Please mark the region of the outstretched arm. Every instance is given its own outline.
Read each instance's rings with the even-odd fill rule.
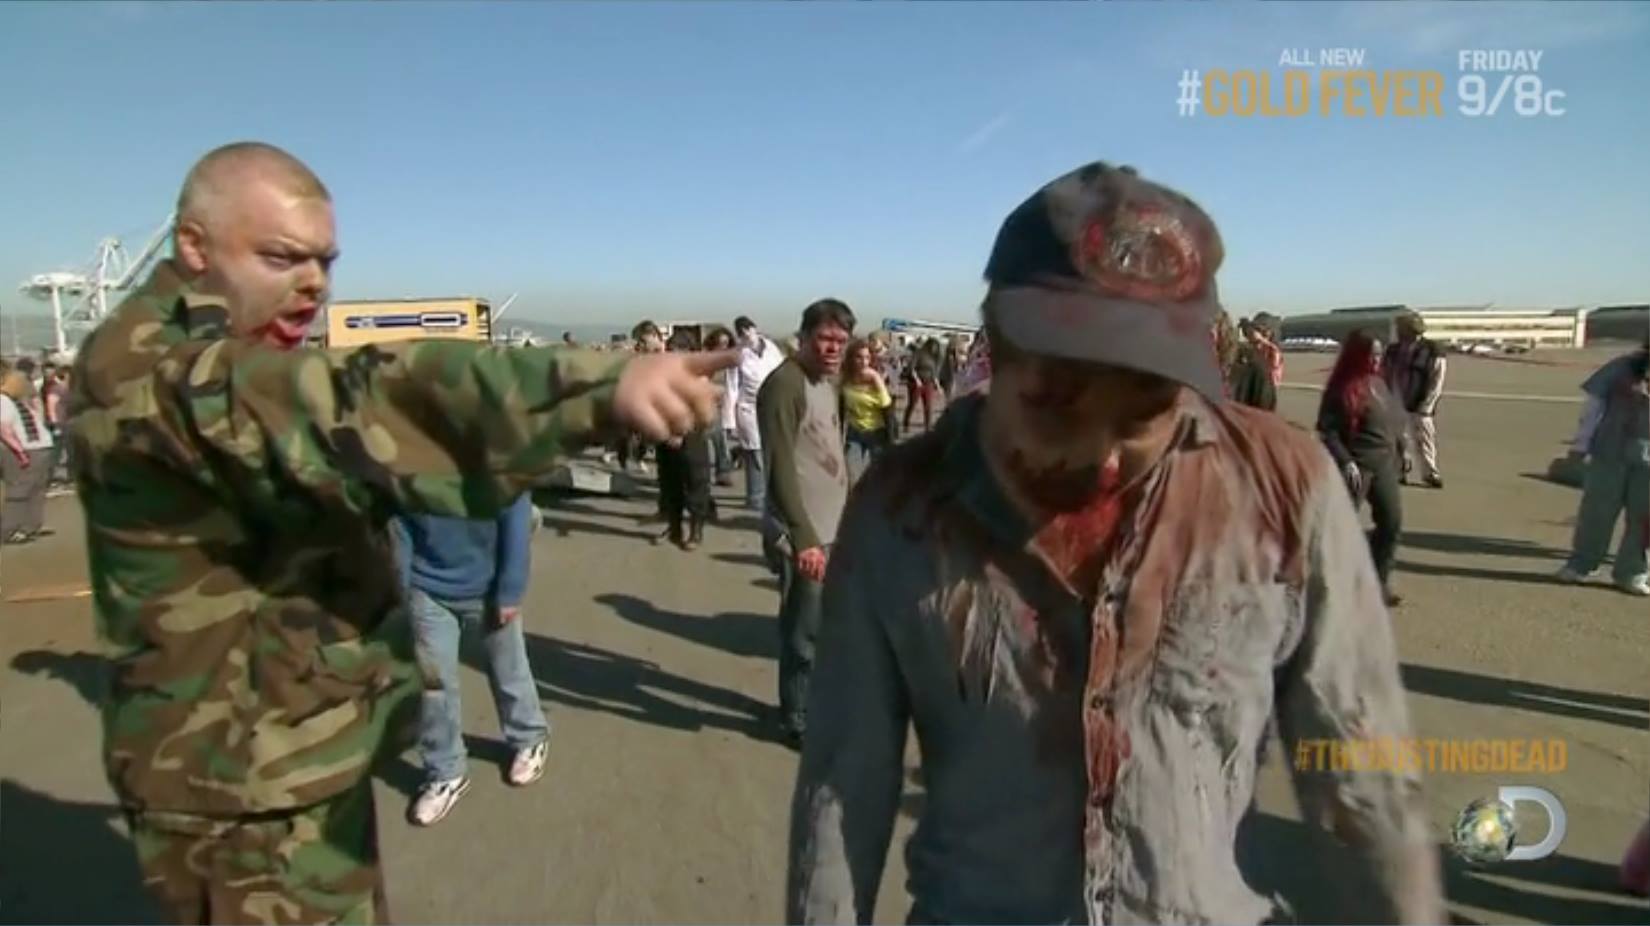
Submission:
[[[188,344],[166,357],[152,375],[154,445],[169,451],[177,463],[205,470],[253,505],[278,503],[284,493],[301,492],[357,511],[400,509],[469,517],[490,517],[544,476],[567,454],[611,426],[615,386],[627,357],[558,348],[497,348],[478,343],[434,340],[370,346],[346,352],[309,351],[281,352],[234,340]]]
[[[435,340],[369,346],[347,352],[279,351],[241,341],[187,342],[164,356],[137,388],[122,393],[108,415],[76,416],[70,427],[119,431],[87,435],[95,445],[119,445],[123,453],[157,458],[170,469],[194,473],[205,483],[254,509],[277,510],[295,494],[363,513],[407,510],[454,516],[489,517],[548,474],[567,454],[626,423],[651,436],[683,431],[714,414],[714,388],[701,378],[732,359],[728,355],[708,354],[640,358],[560,348],[498,348],[479,343]]]

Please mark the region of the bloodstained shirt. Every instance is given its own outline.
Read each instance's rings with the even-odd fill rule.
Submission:
[[[921,747],[924,803],[906,854],[913,923],[1259,923],[1279,913],[1244,880],[1234,842],[1239,821],[1251,810],[1261,747],[1274,721],[1290,749],[1315,740],[1406,736],[1410,727],[1389,620],[1360,525],[1333,464],[1319,443],[1275,416],[1227,403],[1211,404],[1187,391],[1181,398],[1176,435],[1162,460],[1118,491],[1121,512],[1092,581],[1072,582],[1003,494],[985,464],[979,433],[981,398],[960,401],[933,432],[890,451],[874,464],[850,499],[829,569],[805,740],[792,807],[787,923],[869,923],[903,790],[906,739],[914,727]],[[1312,855],[1349,861],[1359,870],[1325,872],[1337,882],[1363,885],[1351,901],[1360,922],[1444,922],[1436,856],[1413,771],[1294,769],[1308,838],[1340,842],[1352,851]]]

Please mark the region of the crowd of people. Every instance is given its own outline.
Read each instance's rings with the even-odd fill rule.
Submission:
[[[659,507],[652,518],[666,524],[658,539],[691,551],[702,543],[705,525],[718,519],[712,486],[733,486],[738,472],[744,473],[744,507],[760,515],[767,510],[768,486],[772,477],[758,411],[759,396],[770,375],[804,352],[807,331],[781,342],[769,337],[749,317],[741,316],[730,325],[681,326],[667,334],[651,319],[637,323],[626,341],[609,343],[605,350],[636,353],[736,351],[740,360],[715,378],[723,394],[719,424],[664,444],[646,446],[629,437],[613,441],[602,458],[607,464],[657,478]],[[934,415],[970,387],[969,369],[979,364],[983,339],[954,337],[944,343],[930,336],[899,345],[891,332],[881,330],[856,338],[841,351],[842,369],[832,367],[830,388],[838,407],[833,433],[840,437],[850,486],[867,470],[872,460],[910,431],[913,417],[921,411],[923,431],[931,428]],[[903,401],[904,421],[898,413]]]
[[[854,310],[836,298],[808,305],[787,348],[745,318],[702,335],[637,324],[626,351],[416,341],[334,353],[299,346],[326,297],[336,246],[331,194],[303,162],[272,146],[242,142],[207,153],[184,178],[172,256],[85,341],[66,387],[99,627],[115,652],[104,706],[106,763],[147,885],[177,923],[244,922],[275,908],[290,922],[386,922],[370,770],[414,724],[426,779],[408,813],[419,826],[442,820],[469,787],[459,708],[458,639],[479,629],[517,787],[542,777],[551,733],[528,671],[521,626],[532,491],[573,452],[602,439],[620,466],[653,456],[664,537],[690,550],[716,515],[711,486],[745,472],[744,503],[759,515],[764,558],[779,578],[778,727],[800,758],[793,799],[784,912],[790,922],[869,922],[902,793],[907,736],[917,735],[927,802],[909,848],[912,922],[1266,922],[1278,912],[1243,879],[1233,833],[1252,805],[1262,737],[1275,726],[1285,740],[1404,737],[1411,733],[1388,607],[1406,433],[1416,440],[1423,482],[1440,487],[1433,427],[1444,364],[1411,320],[1385,352],[1365,333],[1346,339],[1310,431],[1274,415],[1283,362],[1268,318],[1232,324],[1214,295],[1223,249],[1214,221],[1190,200],[1123,167],[1090,163],[1046,184],[1004,220],[991,253],[979,336],[899,347],[885,331],[857,338]],[[1412,769],[1317,769],[1294,776],[1307,823],[1355,848],[1361,918],[1394,923],[1443,922],[1441,874]],[[1624,588],[1644,585],[1645,364],[1641,356],[1589,380],[1589,479],[1568,576],[1580,581],[1596,567],[1620,509],[1630,517],[1617,569]],[[4,426],[49,437],[50,408],[7,374]],[[7,440],[7,511],[26,454]],[[1377,528],[1366,537],[1356,507],[1367,497]]]
[[[1372,334],[1358,330],[1346,338],[1325,387],[1315,428],[1357,504],[1368,504],[1374,525],[1368,540],[1387,606],[1402,604],[1390,581],[1402,527],[1400,486],[1409,483],[1415,460],[1419,460],[1421,485],[1441,489],[1434,418],[1443,390],[1446,362],[1444,350],[1424,336],[1425,324],[1419,313],[1405,312],[1394,321],[1398,337],[1384,348]],[[703,542],[703,525],[714,518],[711,484],[728,485],[736,468],[746,471],[746,508],[762,514],[773,470],[763,451],[777,440],[782,461],[791,461],[792,434],[765,439],[757,417],[758,396],[769,375],[808,346],[809,330],[804,326],[796,342],[780,345],[764,335],[748,317],[740,317],[730,330],[714,325],[702,339],[689,328],[673,334],[668,343],[654,322],[645,320],[633,329],[628,348],[636,352],[739,349],[740,364],[718,377],[725,391],[721,426],[657,448],[618,450],[610,459],[645,467],[648,453],[659,462],[659,517],[669,525],[663,537],[688,550]],[[943,410],[960,396],[983,389],[989,377],[989,339],[983,327],[971,338],[918,338],[900,348],[888,330],[855,338],[850,324],[839,370],[834,360],[827,377],[838,412],[833,422],[813,422],[839,438],[848,487],[858,482],[875,458],[911,432],[914,417],[921,415],[922,433],[932,429],[935,407]],[[1264,313],[1234,323],[1224,309],[1217,314],[1210,333],[1224,399],[1264,411],[1275,411],[1285,369],[1277,318]]]
[[[44,520],[46,498],[55,490],[63,488],[67,481],[68,463],[67,449],[62,437],[70,370],[54,361],[37,364],[32,357],[22,357],[14,364],[0,363],[0,475],[5,487],[3,504],[0,508],[0,540],[7,544],[25,544],[50,532]]]

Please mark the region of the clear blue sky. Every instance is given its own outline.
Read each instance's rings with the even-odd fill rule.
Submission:
[[[1197,198],[1219,222],[1229,250],[1221,288],[1231,309],[1300,311],[1371,302],[1555,305],[1650,298],[1650,108],[1643,52],[1650,37],[1650,7],[1621,3],[1178,4],[786,3],[260,3],[168,5],[135,3],[0,4],[0,75],[6,100],[0,160],[0,307],[39,307],[14,292],[25,276],[87,261],[100,237],[119,233],[134,250],[164,215],[191,160],[222,142],[252,137],[285,146],[312,165],[335,192],[343,253],[334,288],[338,299],[521,291],[519,315],[566,324],[739,314],[786,323],[815,296],[844,297],[864,316],[974,317],[985,256],[1002,216],[1043,182],[1090,159],[1129,163]],[[1543,48],[1542,79],[1569,94],[1563,118],[1212,119],[1177,116],[1174,86],[1183,68],[1275,68],[1284,47],[1365,47],[1372,68],[1441,68],[1453,85],[1457,48]]]

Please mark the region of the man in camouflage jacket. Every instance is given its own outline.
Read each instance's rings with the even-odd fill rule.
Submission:
[[[488,517],[547,475],[568,450],[625,424],[659,440],[714,419],[716,396],[705,376],[733,358],[699,353],[641,359],[552,348],[501,349],[467,341],[417,341],[334,352],[299,349],[326,296],[335,249],[331,197],[307,167],[277,148],[247,142],[212,151],[190,172],[180,199],[174,254],[93,333],[78,355],[69,427],[99,625],[114,651],[104,715],[107,772],[127,816],[146,883],[178,922],[382,922],[385,915],[369,769],[417,692],[416,669],[385,524],[398,511]]]

